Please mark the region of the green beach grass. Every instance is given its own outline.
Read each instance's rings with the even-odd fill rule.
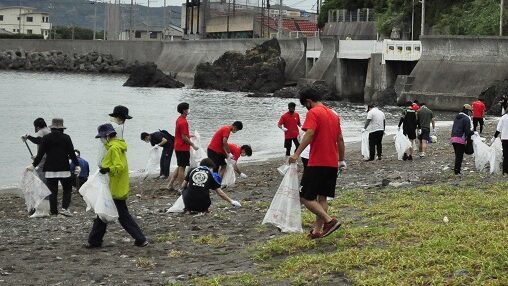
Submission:
[[[343,222],[343,227],[329,237],[318,240],[308,240],[305,234],[283,234],[248,249],[251,258],[261,265],[252,273],[227,275],[195,280],[197,285],[233,285],[240,280],[245,280],[247,285],[276,285],[283,281],[296,285],[338,285],[338,280],[355,285],[508,285],[508,183],[481,184],[481,180],[465,180],[461,183],[436,185],[407,189],[355,190],[339,192],[336,200],[331,202],[330,212]],[[304,211],[304,226],[309,227],[313,218],[310,213]]]

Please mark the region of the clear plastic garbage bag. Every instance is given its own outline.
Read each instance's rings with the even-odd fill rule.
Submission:
[[[86,211],[93,210],[95,213],[102,221],[107,223],[114,222],[118,219],[118,213],[109,188],[109,176],[106,174],[100,174],[98,170],[89,177],[87,181],[81,187],[79,191],[83,198],[86,204]]]
[[[199,133],[196,130],[194,133],[194,137],[190,138],[191,142],[200,149],[194,150],[192,147],[190,150],[190,168],[194,168],[199,166],[201,161],[205,158],[207,158],[207,155],[205,151],[201,146],[200,141],[201,138]]]
[[[144,176],[146,177],[154,174],[158,175],[160,171],[160,159],[162,152],[162,147],[156,145],[149,151],[147,163],[144,172]]]
[[[289,164],[284,164],[277,168],[277,170],[280,174],[280,175],[284,176],[289,169],[290,168]]]
[[[496,174],[501,173],[501,165],[503,161],[503,150],[502,143],[500,139],[501,138],[496,138],[492,144],[490,148],[491,148],[490,167],[490,173],[492,174]]]
[[[401,128],[397,133],[394,138],[395,144],[398,160],[402,160],[404,155],[411,146],[411,142],[406,135],[403,134],[403,130]]]
[[[478,171],[483,171],[486,167],[487,164],[489,164],[491,157],[491,148],[486,144],[482,141],[480,136],[476,134],[475,134],[471,136],[471,140],[473,141],[473,145],[475,162],[475,166]]]
[[[25,199],[25,203],[28,211],[33,210],[31,209],[36,209],[39,205],[45,198],[51,194],[50,190],[47,187],[40,179],[34,171],[25,170],[22,175],[22,178],[20,184],[20,189],[21,189]]]
[[[366,160],[370,158],[369,141],[369,134],[368,132],[364,132],[362,133],[361,150],[361,154],[363,158],[364,159]]]
[[[226,169],[224,175],[222,179],[222,187],[224,188],[228,187],[232,187],[235,185],[236,179],[236,175],[234,169],[234,164],[236,163],[235,161],[231,159],[227,159],[227,164]]]
[[[167,210],[167,213],[183,213],[184,211],[185,206],[184,204],[183,197],[184,196],[180,195],[173,205]]]
[[[299,183],[297,169],[297,163],[291,164],[282,181],[263,220],[262,224],[272,224],[279,228],[283,232],[303,232],[301,216],[301,209],[299,191]]]

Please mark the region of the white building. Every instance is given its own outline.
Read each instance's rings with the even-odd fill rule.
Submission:
[[[43,35],[44,39],[47,39],[50,33],[51,28],[51,24],[49,21],[49,14],[45,12],[34,12],[34,8],[18,6],[11,6],[9,7],[0,7],[0,28],[12,33],[31,34]]]
[[[145,41],[156,40],[166,40],[172,41],[177,40],[181,40],[183,35],[183,30],[179,27],[173,25],[169,25],[165,28],[154,26],[148,26],[142,22],[134,28],[132,32],[132,40],[141,40]],[[119,40],[129,40],[129,29],[121,32]]]

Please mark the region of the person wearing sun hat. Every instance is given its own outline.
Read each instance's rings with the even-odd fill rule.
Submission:
[[[451,133],[450,143],[454,146],[455,158],[454,171],[455,175],[460,175],[463,158],[466,151],[466,145],[467,141],[473,133],[473,128],[472,121],[470,117],[472,110],[471,106],[469,104],[465,104],[462,109],[462,111],[458,114],[454,120]]]
[[[124,135],[124,131],[125,121],[128,119],[132,119],[133,117],[129,115],[129,109],[126,107],[122,105],[118,105],[114,107],[113,112],[108,115],[111,117],[110,121],[111,121],[114,128],[117,133],[117,137],[121,139],[123,139]]]
[[[37,154],[32,164],[27,167],[28,170],[32,170],[40,164],[45,155],[46,159],[43,169],[46,180],[46,184],[51,192],[49,199],[50,203],[50,214],[55,215],[60,214],[66,216],[72,216],[69,207],[71,202],[72,186],[69,158],[75,165],[75,174],[80,174],[79,162],[75,154],[73,144],[70,136],[64,133],[65,128],[63,118],[54,118],[50,126],[51,132],[43,137],[39,146]],[[58,185],[58,181],[62,185],[63,191],[62,209],[59,213],[57,207]]]
[[[140,247],[148,246],[148,242],[142,231],[129,212],[126,202],[129,195],[129,172],[127,158],[126,154],[127,150],[127,145],[125,141],[117,137],[116,129],[109,123],[98,126],[98,133],[95,137],[100,139],[105,146],[107,151],[103,159],[99,165],[101,174],[108,174],[109,178],[109,188],[115,205],[119,215],[118,219],[121,225],[135,240],[134,245]],[[108,225],[97,216],[94,221],[92,229],[89,235],[88,242],[85,246],[87,248],[93,248],[102,247],[103,239]]]

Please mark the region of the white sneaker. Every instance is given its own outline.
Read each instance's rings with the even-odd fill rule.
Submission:
[[[420,154],[420,158],[423,158],[427,155],[423,152],[421,153]]]
[[[38,212],[36,211],[35,213],[28,217],[31,218],[38,218],[49,217],[49,214],[44,212]]]
[[[74,215],[67,209],[60,209],[62,210],[58,213],[64,216],[71,217]]]

